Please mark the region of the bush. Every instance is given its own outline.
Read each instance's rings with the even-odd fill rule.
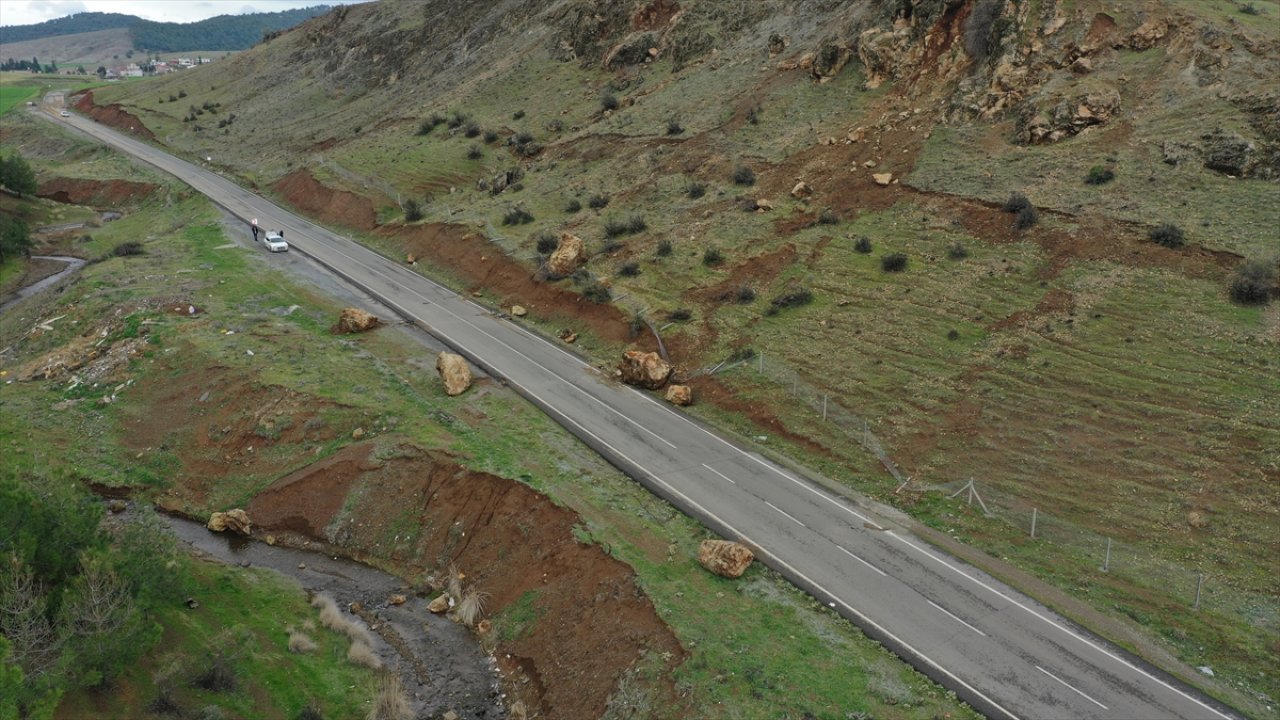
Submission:
[[[747,122],[753,125],[757,125],[759,122],[762,109],[761,107],[757,105],[749,109],[746,115]]]
[[[467,138],[475,138],[481,135],[481,129],[477,123],[473,122],[470,122],[466,124],[464,131],[464,136]]]
[[[1084,182],[1089,185],[1102,185],[1114,180],[1115,174],[1111,169],[1101,165],[1092,166],[1085,178]]]
[[[462,126],[466,123],[468,118],[464,113],[457,111],[450,116],[446,122],[446,126],[450,129],[456,129]]]
[[[323,715],[315,704],[310,702],[301,709],[294,720],[325,720]]]
[[[499,136],[497,132],[493,130],[486,130],[483,134],[483,142],[487,144],[491,144],[497,140]]]
[[[666,128],[666,134],[670,136],[681,135],[684,131],[684,129],[677,118],[672,118],[667,121]]]
[[[502,225],[515,225],[526,224],[531,222],[535,219],[530,212],[522,207],[512,207],[507,210],[502,219]]]
[[[673,247],[670,240],[664,239],[658,242],[656,250],[656,255],[660,257],[665,257],[671,255]]]
[[[518,110],[513,113],[512,119],[517,121],[523,119],[525,116],[525,111],[521,110]]]
[[[734,170],[732,174],[732,180],[736,185],[745,186],[753,186],[756,180],[756,175],[752,169],[744,165],[738,165]]]
[[[533,135],[527,131],[521,131],[513,136],[512,141],[518,147],[532,143],[534,139]]]
[[[1260,11],[1251,3],[1246,3],[1238,8],[1238,12],[1249,15],[1256,16],[1260,14]]]
[[[908,262],[908,256],[904,253],[896,252],[885,255],[881,259],[881,267],[884,272],[900,272],[906,269]]]
[[[541,255],[545,255],[554,251],[558,245],[558,239],[553,235],[549,233],[542,233],[537,236],[536,243],[537,252]]]
[[[183,98],[187,97],[187,93],[183,90],[179,90],[178,95],[179,98]]]
[[[948,249],[948,257],[953,260],[960,260],[968,257],[969,253],[966,247],[962,244],[958,242],[954,242]]]
[[[1024,194],[1018,192],[1013,192],[1003,206],[1004,211],[1010,213],[1017,213],[1032,206],[1029,200]]]
[[[755,358],[757,354],[755,350],[750,347],[744,347],[734,350],[728,358],[726,362],[743,362]]]
[[[947,339],[951,341],[959,340],[960,336],[960,332],[955,329],[950,329],[947,334]]]
[[[686,188],[686,194],[691,199],[699,199],[705,195],[706,187],[703,183],[697,182],[692,182]]]
[[[590,197],[588,201],[588,206],[593,209],[602,209],[608,205],[611,199],[607,195],[597,194]]]
[[[118,257],[137,256],[146,254],[141,243],[133,241],[117,244],[112,251],[112,255]]]
[[[469,160],[477,160],[483,158],[483,151],[478,145],[472,144],[469,148],[466,155]]]
[[[1276,287],[1276,272],[1275,263],[1270,263],[1260,260],[1247,260],[1237,268],[1230,287],[1230,295],[1233,301],[1245,305],[1259,305],[1268,303]]]
[[[856,239],[854,246],[855,251],[862,254],[867,254],[871,253],[873,248],[870,239],[864,236],[863,236]]]
[[[770,301],[771,310],[775,313],[779,310],[789,308],[803,306],[809,304],[813,301],[813,294],[808,288],[799,288],[778,296]]]
[[[1149,238],[1154,242],[1168,248],[1174,249],[1182,247],[1185,243],[1185,235],[1182,229],[1178,226],[1168,223],[1163,223],[1149,231]]]
[[[607,91],[601,95],[600,102],[603,109],[607,111],[616,110],[619,106],[619,102],[616,96]]]
[[[682,322],[690,320],[692,316],[691,310],[684,308],[678,308],[668,312],[666,316],[669,321],[674,322]]]
[[[214,692],[233,692],[238,686],[238,680],[229,657],[223,651],[216,651],[211,654],[209,666],[194,678],[193,683],[195,687]]]
[[[1038,221],[1038,213],[1033,207],[1027,206],[1018,211],[1015,220],[1015,226],[1018,231],[1025,230],[1035,225]]]
[[[618,275],[624,277],[634,277],[640,275],[640,268],[637,262],[632,261],[623,264],[618,270]]]
[[[734,298],[738,304],[748,304],[754,301],[756,297],[756,293],[751,287],[743,286],[736,291]]]
[[[817,218],[817,222],[822,225],[834,225],[840,222],[839,216],[829,208],[824,208]]]
[[[754,212],[758,210],[759,206],[758,202],[755,198],[743,196],[737,200],[737,204],[744,212]]]
[[[594,303],[601,304],[609,302],[611,298],[610,289],[597,281],[591,281],[582,291],[582,296]]]
[[[387,671],[380,674],[374,701],[366,713],[364,720],[410,720],[413,716],[413,712],[398,672]]]
[[[720,250],[716,248],[709,248],[703,253],[702,264],[709,267],[721,265],[724,261],[724,257]]]
[[[416,199],[410,198],[406,198],[403,202],[402,206],[404,213],[406,222],[415,222],[423,219],[424,215],[420,204]]]
[[[565,212],[571,214],[579,212],[582,208],[581,202],[576,199],[570,199],[565,207]]]

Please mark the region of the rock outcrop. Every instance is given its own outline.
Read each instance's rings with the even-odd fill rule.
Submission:
[[[468,363],[462,356],[446,352],[442,352],[438,357],[436,365],[437,371],[443,381],[446,393],[450,396],[456,396],[461,394],[469,388],[473,380],[471,371]]]
[[[619,368],[620,376],[623,382],[648,389],[655,390],[662,388],[670,377],[672,370],[671,365],[664,361],[657,353],[634,350],[624,352]]]
[[[243,536],[250,536],[252,528],[250,518],[243,509],[238,508],[225,512],[213,512],[206,525],[207,529],[214,532],[230,531]]]
[[[569,233],[562,233],[556,248],[547,261],[548,269],[554,276],[567,276],[583,265],[587,259],[584,242],[581,238]]]
[[[739,578],[750,565],[754,558],[752,551],[742,544],[729,541],[708,539],[701,542],[698,553],[698,561],[708,570],[720,576],[728,578]]]

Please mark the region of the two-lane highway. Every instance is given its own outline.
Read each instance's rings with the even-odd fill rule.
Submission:
[[[284,229],[290,245],[356,284],[514,388],[636,480],[718,532],[756,548],[761,559],[992,718],[1229,718],[1233,713],[1156,670],[1147,667],[992,578],[929,547],[904,530],[738,446],[646,394],[610,381],[574,355],[370,250],[288,212],[220,176],[77,116],[49,121],[66,123],[177,177],[243,219],[258,217],[266,227]]]

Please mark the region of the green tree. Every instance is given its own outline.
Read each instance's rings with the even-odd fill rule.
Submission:
[[[28,252],[32,244],[29,231],[25,223],[18,219],[0,212],[0,263],[4,262],[9,258]],[[3,538],[0,538],[0,545],[3,545]]]
[[[97,75],[101,78],[105,78],[107,71],[106,67],[100,65],[97,70]]]
[[[37,188],[34,172],[30,166],[21,155],[15,153],[6,158],[0,158],[0,185],[20,194],[33,194]]]

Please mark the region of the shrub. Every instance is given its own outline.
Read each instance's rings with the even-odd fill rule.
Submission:
[[[1115,174],[1111,169],[1101,165],[1092,166],[1085,178],[1084,182],[1089,185],[1102,185],[1114,180]]]
[[[210,663],[208,667],[194,678],[193,683],[195,687],[214,692],[233,692],[238,686],[238,681],[230,659],[223,651],[216,651],[210,655]]]
[[[477,123],[473,122],[466,123],[464,130],[464,136],[467,138],[475,138],[481,135],[481,129]]]
[[[871,253],[873,248],[870,239],[864,236],[863,236],[856,239],[854,246],[854,250],[862,254],[867,254]]]
[[[1168,248],[1175,249],[1181,247],[1185,244],[1185,235],[1183,231],[1180,227],[1170,223],[1163,223],[1149,231],[1149,238],[1154,242]]]
[[[881,267],[884,272],[900,272],[906,269],[908,262],[908,258],[906,254],[898,252],[885,255],[881,259]]]
[[[464,125],[467,121],[467,116],[463,113],[459,111],[455,111],[448,119],[446,122],[446,126],[450,129],[456,129]]]
[[[420,204],[416,199],[410,198],[406,198],[402,204],[406,222],[415,222],[423,219],[424,215]]]
[[[808,288],[799,288],[780,295],[771,300],[768,314],[772,315],[783,309],[803,306],[811,303],[813,299],[813,294]]]
[[[624,277],[634,277],[640,275],[640,265],[636,262],[632,261],[623,264],[618,270],[618,275]]]
[[[352,641],[347,654],[347,658],[350,663],[375,670],[381,668],[382,664],[380,660],[374,652],[370,644],[362,641]]]
[[[183,98],[187,97],[187,94],[185,90],[179,90],[178,95],[179,98]]]
[[[666,134],[670,136],[681,135],[684,131],[684,129],[677,118],[671,118],[667,121],[666,128]]]
[[[753,186],[756,180],[756,175],[752,169],[744,165],[738,165],[734,170],[732,174],[732,180],[736,185],[745,186]]]
[[[424,136],[430,133],[434,129],[435,125],[429,120],[425,120],[420,123],[415,135]]]
[[[134,241],[128,241],[115,246],[112,251],[112,255],[118,257],[137,256],[146,254],[141,243]]]
[[[549,233],[542,233],[537,236],[536,243],[537,252],[542,255],[548,254],[554,251],[558,245],[558,239],[553,235]]]
[[[497,132],[493,130],[486,130],[483,134],[483,142],[487,144],[491,144],[497,140],[499,136]]]
[[[571,214],[579,212],[582,208],[581,202],[575,198],[568,201],[565,207],[565,212]]]
[[[758,202],[755,198],[743,196],[739,198],[737,201],[738,206],[745,212],[756,212],[759,208]]]
[[[1276,286],[1276,271],[1275,264],[1260,260],[1247,260],[1237,267],[1230,288],[1230,296],[1235,302],[1246,305],[1258,305],[1268,303]]]
[[[381,672],[379,677],[378,688],[373,701],[363,720],[409,720],[414,715],[398,673],[391,671]]]
[[[756,293],[751,287],[743,286],[736,291],[734,298],[738,304],[748,304],[754,301],[756,297]]]
[[[678,308],[668,312],[666,316],[669,321],[674,322],[681,322],[688,321],[692,316],[692,312],[687,308]]]
[[[702,262],[703,265],[708,267],[717,266],[723,263],[724,259],[723,255],[719,249],[713,247],[705,250],[703,255]]]
[[[960,260],[968,257],[969,253],[966,247],[962,244],[958,242],[954,242],[948,249],[948,257],[953,260]]]
[[[659,241],[656,250],[656,255],[660,257],[665,257],[671,255],[673,247],[670,240],[664,239]]]
[[[178,99],[178,97],[172,94],[170,94],[168,98],[169,102],[176,102]]]
[[[477,160],[483,158],[483,152],[480,146],[474,144],[469,147],[466,157],[470,160]]]
[[[595,194],[588,199],[588,206],[593,209],[602,209],[608,205],[611,199],[607,195]]]
[[[597,281],[591,281],[582,291],[582,296],[594,303],[601,304],[609,302],[611,298],[610,289]]]
[[[950,329],[947,334],[947,339],[953,341],[960,339],[960,333],[954,329]]]
[[[822,225],[834,225],[840,222],[839,216],[829,208],[824,208],[817,218],[817,222]]]
[[[1251,3],[1247,3],[1237,8],[1239,13],[1256,16],[1260,14],[1260,11]]]
[[[521,110],[518,110],[513,113],[512,119],[517,121],[523,119],[525,116],[525,111]]]
[[[1013,192],[1003,206],[1004,211],[1010,213],[1017,213],[1032,206],[1029,200],[1024,194],[1018,192]]]
[[[747,122],[753,125],[757,125],[759,122],[762,109],[759,105],[751,107],[747,112],[746,117]]]
[[[627,226],[625,221],[615,218],[609,218],[606,222],[604,228],[604,233],[607,238],[615,238],[627,234]]]
[[[316,644],[307,634],[294,630],[289,630],[288,645],[287,645],[289,652],[297,654],[303,654],[313,652],[318,648]]]
[[[733,351],[727,360],[727,362],[743,362],[755,358],[757,353],[750,347],[742,347]]]
[[[558,133],[562,131],[564,126],[562,121],[559,119],[554,119],[546,123],[545,127],[549,132]]]
[[[691,199],[699,199],[705,195],[706,187],[703,183],[697,182],[692,182],[686,188],[686,194]]]
[[[530,212],[522,207],[512,207],[507,210],[502,219],[502,225],[515,225],[526,224],[531,222],[535,219]]]
[[[512,139],[514,144],[518,147],[532,143],[534,139],[533,135],[527,131],[520,131],[514,135]]]
[[[600,102],[603,109],[607,111],[616,110],[619,106],[619,102],[616,96],[611,93],[606,91],[601,95]]]
[[[319,709],[312,703],[310,702],[301,709],[295,718],[295,720],[325,720],[323,715]]]
[[[1015,218],[1015,226],[1018,231],[1025,230],[1035,225],[1038,221],[1038,212],[1032,207],[1028,206],[1019,210]]]

